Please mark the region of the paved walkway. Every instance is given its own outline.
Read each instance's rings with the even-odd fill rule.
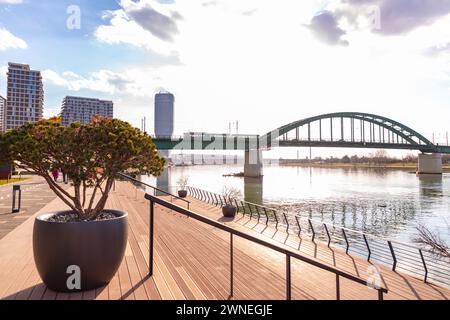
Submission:
[[[18,183],[0,186],[0,240],[31,216],[37,212],[51,201],[56,198],[55,194],[53,192],[48,186],[44,179],[38,176],[30,175],[21,177],[29,179]],[[21,185],[22,195],[21,208],[20,212],[12,214],[11,212],[12,206],[12,193],[13,185]]]

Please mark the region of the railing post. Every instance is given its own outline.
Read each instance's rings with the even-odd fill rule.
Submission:
[[[339,274],[336,274],[336,300],[340,300],[340,279]]]
[[[371,262],[370,261],[371,255],[371,251],[367,238],[365,234],[363,234],[363,237],[366,244],[366,246],[368,250],[368,256],[367,261]]]
[[[383,291],[379,289],[378,290],[378,299],[379,301],[383,301],[384,297],[383,296]]]
[[[287,300],[291,300],[291,258],[289,254],[286,254],[286,298]]]
[[[243,212],[243,217],[244,217],[246,212],[245,211],[245,204],[242,200],[240,201],[242,206]]]
[[[297,222],[298,230],[298,237],[301,238],[301,227],[298,216],[295,216],[296,222]]]
[[[266,208],[264,206],[263,208],[266,218],[266,227],[268,225],[269,221],[269,219]]]
[[[422,261],[425,273],[424,278],[424,282],[426,283],[427,281],[428,271],[424,257],[421,249],[419,249],[419,251]]]
[[[219,202],[219,201],[216,194],[214,194],[215,199],[216,203],[215,201],[215,206],[218,206]]]
[[[394,271],[396,270],[397,260],[395,254],[394,249],[392,245],[391,241],[388,241],[388,243],[391,253],[393,260],[393,265],[392,270]]]
[[[278,227],[279,223],[277,215],[276,210],[271,210],[273,211],[276,222],[276,225],[275,227],[278,231]]]
[[[258,221],[257,219],[258,225],[260,221],[260,214],[258,206],[255,206],[257,213],[258,217]]]
[[[249,203],[247,203],[247,207],[249,208],[250,212],[250,219],[252,219],[253,213],[253,212]]]
[[[312,231],[312,240],[314,243],[315,237],[315,231],[311,221],[311,219],[308,219],[309,224]]]
[[[346,233],[344,229],[342,229],[343,234],[346,244],[346,254],[348,254],[349,248],[349,243]]]
[[[284,210],[282,211],[286,224],[286,233],[289,233],[289,222],[286,215],[286,214]]]
[[[236,199],[234,199],[234,201],[236,205],[237,212],[238,214],[240,209],[238,203]]]
[[[331,239],[329,231],[327,225],[324,223],[323,225],[325,229],[328,239],[328,247],[330,247]]]
[[[230,231],[230,298],[232,298],[234,294],[234,252],[233,247],[234,249],[233,242],[233,235]]]
[[[150,207],[149,228],[149,276],[153,276],[153,270],[154,250],[154,203],[151,199],[150,202]]]

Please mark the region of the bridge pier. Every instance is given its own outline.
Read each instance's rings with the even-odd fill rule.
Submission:
[[[244,174],[245,177],[262,177],[263,175],[263,160],[262,151],[260,150],[246,150],[245,153]]]
[[[434,153],[429,154],[425,153],[423,153],[418,155],[418,167],[417,174],[442,174],[443,172],[442,159],[442,154]]]

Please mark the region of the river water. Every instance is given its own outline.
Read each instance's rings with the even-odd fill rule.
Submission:
[[[197,165],[199,166],[176,167],[170,168],[158,179],[147,177],[146,181],[164,189],[176,191],[177,180],[182,176],[189,176],[189,185],[211,191],[221,193],[225,185],[239,188],[247,201],[270,206],[286,208],[290,215],[295,214],[320,220],[381,237],[412,243],[417,236],[417,226],[421,224],[439,232],[442,238],[450,242],[449,228],[450,220],[450,174],[421,176],[402,170],[339,168],[311,168],[270,165],[264,167],[264,179],[226,177],[222,175],[242,171],[242,166],[228,165]]]

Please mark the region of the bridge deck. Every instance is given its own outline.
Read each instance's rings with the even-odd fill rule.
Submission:
[[[124,260],[119,270],[107,287],[81,293],[67,294],[53,292],[43,285],[34,266],[31,242],[33,222],[36,215],[54,210],[64,209],[63,203],[57,198],[6,236],[0,240],[0,298],[7,299],[190,299],[227,299],[229,292],[229,242],[228,234],[158,206],[155,213],[155,260],[156,266],[154,277],[147,277],[148,263],[148,202],[143,199],[143,193],[135,190],[129,182],[118,182],[108,202],[108,207],[125,210],[129,213],[129,241]],[[235,299],[285,299],[285,256],[241,239],[235,238]],[[292,260],[292,293],[294,299],[335,299],[335,280],[334,275],[301,262]],[[390,292],[384,298],[389,299],[447,299],[450,295],[450,290],[430,285],[408,276],[395,273],[382,268],[382,274]],[[365,277],[369,264],[359,259],[350,257],[338,250],[302,241],[300,251],[306,255],[313,255],[318,259]],[[218,209],[191,198],[192,202],[192,209],[245,231],[269,239],[267,231],[263,232],[257,226],[253,229],[244,226],[244,221],[229,222],[222,219]],[[341,299],[377,299],[376,291],[346,280],[341,280]],[[279,243],[284,236],[280,233],[269,240]],[[296,245],[289,240],[288,245]]]

